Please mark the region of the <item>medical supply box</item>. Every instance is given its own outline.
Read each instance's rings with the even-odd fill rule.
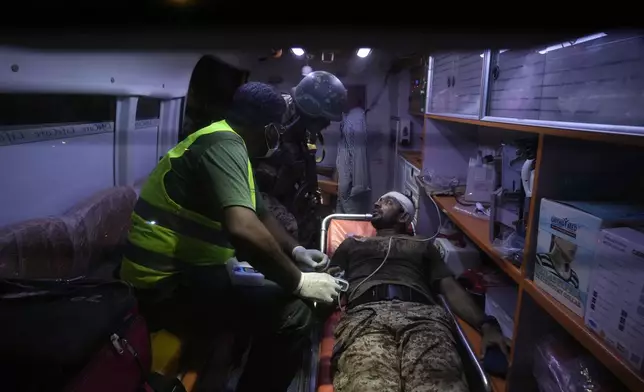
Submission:
[[[586,302],[588,285],[594,266],[594,259],[598,237],[603,228],[644,224],[644,206],[604,202],[558,201],[542,198],[538,227],[534,281],[537,286],[552,296],[578,315],[583,317]]]
[[[465,240],[463,242],[465,246],[461,247],[455,244],[447,238],[436,238],[434,241],[434,245],[438,251],[442,259],[455,277],[459,276],[468,269],[476,269],[481,265],[480,254],[477,248],[470,243],[469,241]]]
[[[621,356],[639,373],[644,375],[644,233],[630,228],[621,227],[603,230],[600,236],[595,256],[596,263],[589,287],[589,300],[586,307],[585,324],[596,333]]]

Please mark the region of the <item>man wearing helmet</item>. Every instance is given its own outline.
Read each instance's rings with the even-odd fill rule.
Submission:
[[[332,121],[341,121],[347,102],[347,90],[337,77],[327,71],[314,71],[305,76],[291,92],[282,94],[287,106],[282,123],[285,128],[281,141],[279,150],[256,162],[258,185],[268,209],[272,211],[286,229],[305,246],[313,246],[318,239],[319,221],[317,210],[319,202],[315,154],[308,149],[308,144],[315,144],[323,129],[327,128]]]

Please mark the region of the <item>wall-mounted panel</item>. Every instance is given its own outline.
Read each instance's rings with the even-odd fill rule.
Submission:
[[[2,173],[0,185],[0,226],[22,220],[61,213],[79,201],[100,190],[114,185],[114,156],[115,98],[106,96],[35,94],[0,94],[0,169]]]

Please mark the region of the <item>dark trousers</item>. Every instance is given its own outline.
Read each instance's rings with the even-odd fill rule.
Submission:
[[[231,328],[235,331],[252,335],[252,344],[245,368],[237,387],[237,392],[258,391],[285,392],[299,368],[304,352],[310,345],[310,333],[314,320],[313,312],[307,303],[273,284],[262,286],[233,286],[224,267],[199,267],[185,273],[171,285],[165,285],[157,290],[141,290],[138,294],[142,312],[146,317],[152,330],[163,328],[196,330],[198,334]],[[182,315],[172,319],[178,313]]]

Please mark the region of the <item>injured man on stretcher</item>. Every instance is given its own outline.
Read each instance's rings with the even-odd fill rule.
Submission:
[[[389,192],[381,197],[374,205],[372,224],[378,233],[373,237],[351,237],[344,240],[332,256],[329,273],[336,275],[342,271],[349,284],[347,309],[342,315],[335,330],[336,341],[331,359],[335,392],[468,391],[462,363],[458,355],[450,317],[443,307],[435,303],[433,294],[443,294],[454,313],[481,332],[483,337],[482,351],[496,344],[507,357],[507,344],[495,320],[486,316],[454,278],[430,240],[406,234],[414,211],[413,202],[398,192]]]

